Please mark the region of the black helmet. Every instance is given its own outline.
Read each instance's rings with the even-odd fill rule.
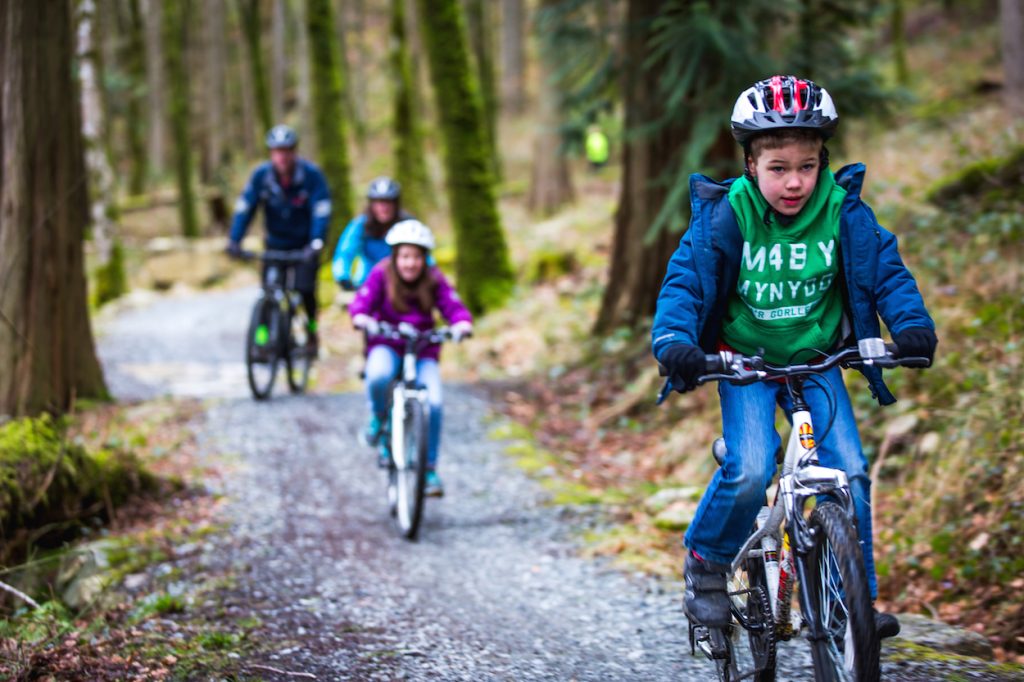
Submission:
[[[266,137],[266,145],[268,149],[293,148],[297,146],[298,142],[298,136],[292,128],[286,125],[280,124],[270,129]]]
[[[743,91],[735,103],[731,118],[732,136],[745,147],[753,137],[766,131],[785,128],[801,128],[817,130],[825,141],[831,137],[838,124],[838,114],[831,97],[826,90],[809,80],[777,75],[760,81]]]
[[[382,200],[397,201],[400,196],[400,184],[389,177],[385,176],[381,176],[370,182],[366,197],[370,200]]]

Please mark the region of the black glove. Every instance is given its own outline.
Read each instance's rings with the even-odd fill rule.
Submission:
[[[354,291],[356,288],[351,279],[347,278],[344,278],[337,281],[340,288],[344,291],[349,292]]]
[[[238,258],[242,256],[242,249],[240,243],[232,240],[228,242],[225,251],[230,257],[234,258]]]
[[[899,357],[926,357],[929,361],[929,367],[932,362],[937,344],[937,337],[933,330],[927,328],[913,327],[904,330],[898,334],[894,335],[893,339],[898,347]]]
[[[673,390],[680,391],[688,391],[696,387],[696,381],[706,370],[706,356],[702,349],[696,346],[688,344],[675,344],[667,348],[661,355],[660,362],[666,367]]]

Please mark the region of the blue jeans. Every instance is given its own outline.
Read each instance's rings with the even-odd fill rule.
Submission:
[[[775,474],[775,453],[781,442],[775,427],[776,404],[788,411],[792,404],[784,384],[769,381],[739,387],[722,381],[719,385],[724,437],[727,449],[726,461],[715,474],[699,505],[692,523],[685,536],[685,545],[703,558],[720,563],[730,563],[750,533],[759,510],[765,500],[765,490]],[[819,448],[819,459],[822,465],[843,470],[847,474],[853,499],[859,536],[872,599],[878,594],[873,557],[869,475],[849,397],[838,367],[805,382],[804,397],[810,408]],[[827,382],[837,410],[832,427],[828,429],[829,406],[827,396],[817,380]]]
[[[390,382],[398,375],[402,361],[400,355],[388,346],[376,346],[369,351],[366,367],[366,386],[371,408],[383,421],[386,415]],[[428,461],[430,468],[435,468],[438,456],[442,423],[442,391],[439,364],[436,360],[420,358],[417,364],[418,380],[426,388],[429,408]]]

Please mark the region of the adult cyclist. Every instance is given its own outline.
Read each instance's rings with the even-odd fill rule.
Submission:
[[[237,201],[227,249],[230,256],[241,255],[241,243],[258,208],[263,205],[266,231],[265,248],[275,250],[304,250],[304,260],[295,267],[295,289],[301,295],[309,320],[308,351],[314,355],[318,352],[317,303],[316,291],[318,266],[332,211],[328,185],[318,166],[297,155],[298,137],[294,130],[286,125],[275,125],[265,137],[270,160],[257,166]]]
[[[371,181],[367,193],[367,206],[364,212],[356,216],[348,223],[337,245],[333,259],[332,270],[334,278],[343,290],[352,291],[361,286],[375,265],[391,255],[392,248],[385,240],[386,235],[397,222],[413,217],[400,208],[401,190],[399,183],[388,177],[382,176]]]

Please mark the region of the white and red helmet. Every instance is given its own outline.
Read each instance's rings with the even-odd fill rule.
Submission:
[[[778,75],[760,81],[743,91],[736,101],[731,118],[732,134],[738,142],[745,146],[754,136],[767,131],[785,128],[800,128],[817,130],[825,140],[831,137],[838,124],[838,114],[832,99],[827,91],[812,81],[791,76]]]

